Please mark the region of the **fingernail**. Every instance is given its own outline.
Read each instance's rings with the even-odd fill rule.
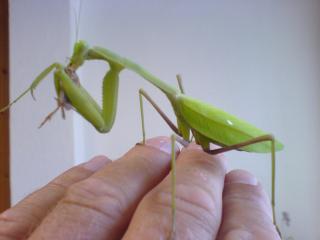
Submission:
[[[159,149],[159,150],[169,154],[171,153],[171,140],[167,137],[156,137],[154,138],[153,138],[146,140],[146,145],[149,146]]]
[[[93,171],[97,171],[103,167],[108,163],[112,161],[106,157],[101,155],[102,156],[97,156],[93,158],[87,162],[83,163],[82,166],[83,167],[89,170]]]
[[[226,175],[225,183],[228,184],[237,183],[241,183],[251,185],[258,185],[258,181],[256,177],[249,172],[244,170],[233,170]]]

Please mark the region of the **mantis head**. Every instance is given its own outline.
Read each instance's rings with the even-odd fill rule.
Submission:
[[[77,41],[74,46],[73,54],[70,61],[69,66],[75,70],[76,69],[82,65],[86,59],[89,47],[87,43],[85,41],[81,40]]]

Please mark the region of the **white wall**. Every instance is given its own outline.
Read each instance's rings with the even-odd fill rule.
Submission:
[[[15,203],[27,194],[41,186],[60,173],[74,164],[73,122],[70,113],[66,121],[61,120],[59,113],[46,125],[39,130],[38,126],[48,113],[56,107],[55,96],[52,74],[50,76],[35,90],[36,102],[28,95],[12,107],[10,113],[11,168],[12,196],[12,202]],[[39,72],[55,61],[66,62],[66,57],[70,56],[72,44],[71,36],[70,7],[65,0],[53,1],[32,0],[27,1],[11,0],[10,5],[10,93],[11,100],[28,87]]]
[[[300,239],[320,239],[320,232],[318,225],[320,208],[317,203],[320,195],[318,170],[320,165],[318,142],[320,115],[319,105],[320,75],[319,69],[320,1],[281,0],[263,1],[201,1],[201,5],[193,1],[157,1],[153,0],[127,1],[87,1],[83,0],[81,13],[79,36],[90,44],[109,48],[136,61],[165,81],[175,84],[175,74],[181,72],[187,93],[233,113],[274,134],[285,144],[285,150],[277,155],[277,200],[278,220],[283,210],[289,212],[291,219],[290,227],[282,226],[285,235]],[[123,72],[121,76],[118,113],[113,130],[107,135],[98,134],[88,123],[68,113],[68,121],[63,121],[57,116],[46,126],[38,132],[35,125],[54,107],[52,82],[48,79],[37,91],[38,101],[34,103],[29,96],[11,110],[11,122],[13,198],[15,202],[32,189],[41,185],[74,162],[81,162],[94,155],[102,153],[112,158],[116,158],[141,139],[139,107],[137,89],[143,86],[174,119],[168,102],[159,91],[131,72]],[[28,5],[11,0],[11,96],[15,96],[24,89],[39,71],[54,60],[65,62],[65,58],[70,55],[70,42],[74,37],[72,12],[76,4],[69,5],[64,1],[29,1]],[[266,188],[270,189],[270,156],[235,152],[227,154],[231,168],[245,168],[255,173]],[[82,70],[82,83],[100,101],[102,78],[106,71],[106,63],[88,62]],[[147,136],[169,135],[170,131],[153,109],[146,105]]]

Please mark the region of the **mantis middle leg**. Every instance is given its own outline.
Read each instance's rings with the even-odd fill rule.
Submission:
[[[175,145],[176,139],[176,135],[172,133],[171,138],[171,207],[172,225],[170,234],[169,239],[175,240],[176,217],[176,200],[175,202],[176,196],[176,164],[175,162],[176,158]],[[152,99],[143,89],[139,89],[139,98],[140,106],[141,118],[142,126],[143,144],[145,144],[145,129],[144,120],[143,101],[142,97],[145,97],[160,115],[168,125],[177,135],[181,137],[181,134],[180,134],[178,129],[174,124],[169,118]],[[181,138],[181,141],[186,141]],[[184,146],[187,143],[183,143]]]
[[[149,102],[160,115],[172,130],[174,132],[178,135],[181,136],[181,135],[178,129],[175,125],[169,118],[161,109],[143,89],[139,89],[139,101],[140,105],[141,121],[142,125],[143,145],[145,142],[145,129],[144,116],[143,105],[143,101],[142,97],[146,98]]]

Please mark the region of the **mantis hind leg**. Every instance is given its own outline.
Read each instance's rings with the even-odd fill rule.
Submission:
[[[255,144],[260,142],[269,141],[271,142],[271,170],[272,174],[271,179],[271,193],[272,191],[271,198],[271,202],[273,218],[273,222],[281,238],[281,233],[278,227],[276,222],[275,201],[275,174],[276,170],[275,163],[275,140],[273,136],[273,135],[268,134],[270,135],[265,135],[258,137],[236,144],[229,146],[228,146],[213,150],[206,150],[207,153],[212,154],[217,154],[233,150],[236,150],[249,145]]]

